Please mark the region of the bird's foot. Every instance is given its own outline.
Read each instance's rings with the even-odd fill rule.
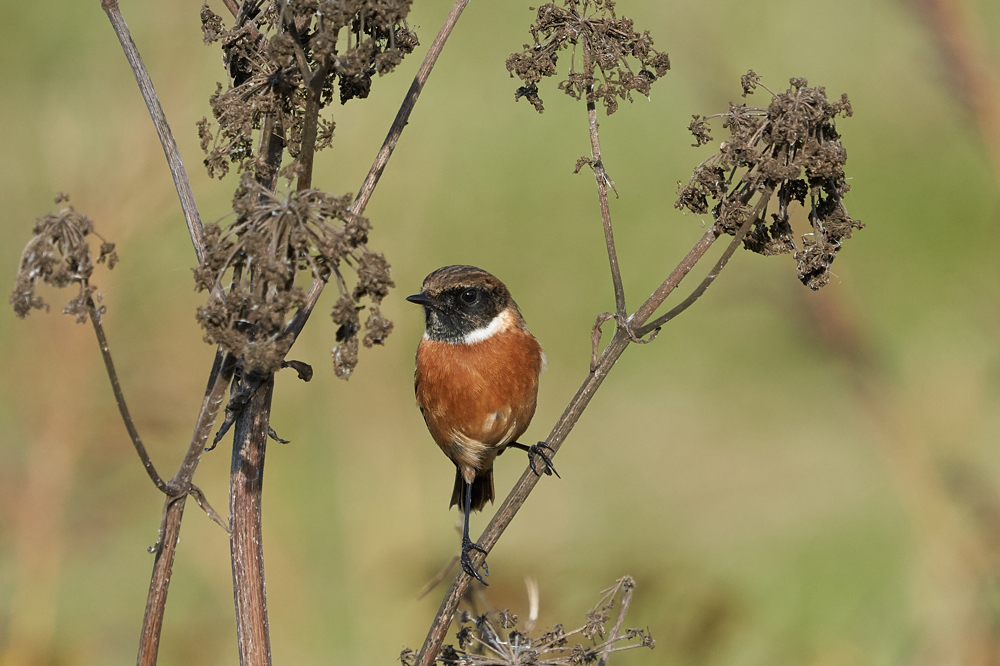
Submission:
[[[552,448],[543,442],[539,442],[529,447],[516,442],[506,445],[527,452],[531,469],[538,476],[542,476],[536,467],[535,456],[539,457],[543,461],[545,465],[542,471],[547,475],[555,474],[559,479],[561,477],[556,470],[550,457],[542,449],[554,452]]]
[[[474,567],[473,568],[469,552],[473,550],[479,551],[485,555],[487,551],[467,537],[463,537],[460,561],[463,571],[470,576],[475,578],[485,586],[489,586]],[[489,568],[484,560],[482,567],[485,574],[489,577]]]

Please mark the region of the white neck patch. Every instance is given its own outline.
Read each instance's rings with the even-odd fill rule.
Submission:
[[[460,344],[470,345],[485,341],[494,335],[510,328],[513,322],[513,311],[509,308],[504,310],[490,321],[488,325],[484,327],[476,329],[467,334],[460,342]]]

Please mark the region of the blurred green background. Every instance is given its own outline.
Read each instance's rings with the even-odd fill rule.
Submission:
[[[740,251],[705,297],[646,346],[629,348],[557,456],[562,480],[544,478],[491,556],[488,603],[526,616],[525,576],[539,581],[540,626],[579,626],[601,590],[626,573],[638,582],[627,626],[649,627],[658,647],[615,656],[621,664],[992,664],[1000,657],[997,571],[1000,516],[1000,409],[998,167],[939,37],[931,6],[881,0],[738,2],[623,0],[618,7],[670,54],[674,69],[651,93],[600,122],[605,162],[621,196],[611,206],[630,309],[649,294],[703,232],[709,221],[673,209],[677,183],[711,152],[690,147],[689,116],[724,111],[750,67],[775,91],[796,75],[851,99],[856,116],[837,123],[850,156],[848,210],[868,226],[847,242],[823,294],[799,285],[791,257],[766,258]],[[280,664],[391,664],[404,646],[419,648],[444,588],[416,601],[417,593],[457,552],[456,511],[447,511],[454,469],[428,436],[412,397],[412,360],[423,325],[419,309],[403,301],[429,271],[449,263],[474,263],[508,284],[549,358],[529,439],[543,439],[588,371],[591,322],[614,305],[593,179],[572,169],[589,148],[585,108],[543,83],[544,115],[515,100],[503,60],[529,39],[530,3],[478,1],[468,7],[432,75],[367,212],[374,226],[370,245],[391,260],[396,287],[382,309],[397,325],[385,348],[367,349],[348,384],[333,377],[329,293],[291,354],[318,370],[308,385],[284,371],[278,377],[271,425],[292,444],[270,446],[265,482],[264,534],[274,660]],[[12,287],[21,248],[60,190],[119,248],[120,266],[94,274],[108,310],[105,325],[136,423],[161,474],[173,474],[190,436],[213,354],[194,320],[193,255],[163,155],[125,59],[98,2],[7,3],[0,27],[0,200],[0,272]],[[135,655],[162,501],[143,473],[118,416],[91,329],[58,314],[68,295],[46,291],[54,310],[17,321],[9,308],[0,317],[0,638],[0,664],[128,664]],[[194,123],[209,112],[207,97],[224,77],[218,46],[202,46],[197,2],[122,3],[176,136],[205,222],[225,216],[236,179],[208,180]],[[160,664],[237,664],[228,543],[224,532],[189,504],[170,590]],[[450,2],[418,0],[409,18],[423,45],[390,76],[375,81],[370,99],[330,109],[338,127],[334,146],[318,156],[315,185],[335,193],[356,192]],[[967,15],[961,44],[987,43],[980,66],[1000,64],[1000,3],[972,0],[943,6]],[[204,458],[195,480],[219,510],[226,508],[229,451],[222,445]],[[522,455],[499,458],[495,483],[502,498],[525,467]],[[860,365],[843,361],[845,340],[872,352]],[[477,535],[493,509],[473,519]]]

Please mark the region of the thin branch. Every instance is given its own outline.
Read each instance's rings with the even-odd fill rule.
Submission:
[[[597,118],[593,84],[587,86],[587,105],[592,154],[592,166],[597,186],[605,238],[611,273],[616,305],[616,313],[620,319],[624,320],[627,314],[625,295],[614,240],[607,191],[610,181],[604,169],[599,139]],[[584,72],[592,71],[590,64],[590,51],[585,39],[583,43],[584,63]]]
[[[403,101],[394,121],[378,154],[356,197],[353,207],[354,212],[359,215],[363,213],[405,126],[420,94],[445,44],[465,7],[469,4],[469,0],[456,0],[428,51]]]
[[[170,495],[168,484],[164,482],[156,470],[142,442],[132,419],[122,392],[101,320],[101,315],[92,298],[88,298],[89,314],[99,345],[118,408],[130,438],[149,477],[160,491]]]
[[[204,248],[202,233],[202,226],[195,199],[176,143],[147,71],[120,11],[117,0],[102,0],[101,5],[108,17],[126,55],[159,137],[173,178],[188,229],[199,263],[203,260]]]
[[[311,188],[315,148],[317,138],[321,96],[323,84],[328,71],[328,66],[324,63],[306,80],[307,86],[307,100],[304,115],[301,144],[302,147],[297,159],[301,168],[297,181],[297,190],[301,192]]]
[[[713,244],[723,233],[714,223],[669,275],[645,302],[629,318],[629,323],[633,330],[641,330],[643,323],[653,314],[693,268]]]
[[[773,191],[773,184],[761,194],[761,198],[756,205],[752,215],[744,222],[723,254],[709,273],[698,286],[686,299],[666,313],[652,322],[637,328],[633,327],[634,332],[637,337],[641,337],[659,328],[664,324],[674,318],[693,304],[696,300],[700,298],[717,277],[744,239],[753,223],[759,218],[765,209]]]

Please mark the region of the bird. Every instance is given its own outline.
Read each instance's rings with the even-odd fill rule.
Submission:
[[[457,468],[450,506],[458,505],[465,517],[460,561],[464,571],[486,585],[480,573],[471,566],[471,550],[486,551],[469,538],[470,511],[479,511],[494,498],[493,471],[494,459],[508,447],[527,451],[532,470],[540,475],[535,462],[536,455],[543,462],[546,475],[555,472],[544,441],[529,447],[516,441],[528,428],[536,408],[539,377],[546,364],[545,352],[527,327],[519,309],[504,283],[486,271],[470,265],[453,265],[436,269],[424,279],[420,292],[405,299],[423,307],[426,327],[417,349],[414,382],[416,402],[434,441]],[[490,575],[484,561],[484,573]]]

